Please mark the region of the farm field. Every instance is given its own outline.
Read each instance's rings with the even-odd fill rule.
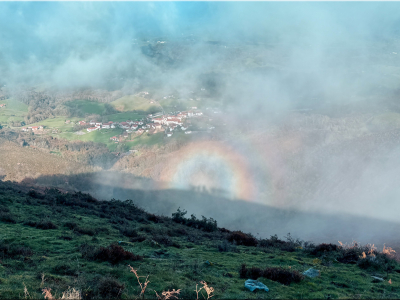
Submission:
[[[58,116],[60,117],[46,119],[36,123],[30,124],[28,125],[31,126],[37,126],[41,125],[45,127],[45,129],[58,129],[63,132],[72,132],[73,130],[74,124],[79,121],[83,119],[81,118],[70,118],[63,116]],[[66,119],[71,121],[71,123],[69,124],[65,124]]]
[[[25,104],[19,101],[10,98],[10,99],[0,101],[0,104],[6,104],[6,107],[0,108],[0,124],[7,124],[7,122],[14,121],[22,121],[24,120],[24,116],[28,113],[28,105]]]
[[[113,141],[109,141],[112,136],[117,136],[123,133],[123,130],[119,128],[114,128],[116,129],[107,129],[97,130],[90,132],[90,133],[85,130],[81,130],[86,134],[80,135],[71,132],[63,133],[62,133],[58,135],[61,139],[62,138],[69,140],[91,141],[94,142],[103,143],[112,148],[113,149],[115,144],[116,145]]]
[[[81,100],[73,100],[75,101],[70,101],[66,103],[67,106],[79,109],[81,111],[85,114],[97,114],[101,115],[104,111],[105,107],[104,103],[100,103],[95,101]]]
[[[147,116],[146,114],[142,114],[135,112],[123,112],[119,113],[107,115],[107,117],[109,121],[118,122],[124,122],[128,120],[136,121],[146,117]]]
[[[136,110],[143,111],[151,111],[149,110],[161,111],[161,108],[156,104],[152,104],[151,105],[150,100],[137,96],[133,95],[128,95],[130,96],[125,96],[114,101],[110,104],[117,110],[123,112]]]
[[[162,143],[164,138],[164,134],[163,132],[159,132],[159,133],[148,135],[145,133],[139,136],[137,136],[130,142],[126,142],[125,144],[131,148],[138,146],[153,146]]]

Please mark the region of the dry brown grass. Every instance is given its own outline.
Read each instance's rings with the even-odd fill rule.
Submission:
[[[203,297],[203,298],[207,300],[211,299],[214,295],[213,296],[214,290],[214,288],[207,285],[208,284],[204,281],[200,281],[200,284],[204,285],[199,289],[198,288],[198,284],[196,284],[196,290],[195,290],[197,297],[196,299],[199,300],[199,292]],[[171,291],[162,291],[160,296],[157,292],[158,291],[153,290],[155,293],[158,300],[179,299],[178,296],[180,293],[181,289],[176,290],[174,289]],[[134,268],[129,265],[127,266],[129,267],[131,272],[135,274],[136,277],[141,290],[139,297],[143,297],[144,299],[144,294],[150,281],[148,279],[149,275],[147,275],[145,281],[141,282],[140,278],[144,278],[144,276],[139,276],[137,272]],[[200,292],[203,290],[206,292],[206,295]]]
[[[0,168],[5,175],[5,180],[11,180],[20,181],[28,177],[36,178],[42,175],[67,174],[81,170],[86,166],[51,154],[47,152],[27,147],[22,147],[13,142],[5,141],[4,139],[0,139]]]
[[[63,292],[61,298],[58,299],[60,300],[80,300],[82,299],[80,291],[74,288],[69,287],[66,291]],[[51,288],[47,289],[48,288],[44,288],[42,291],[42,294],[44,294],[44,299],[49,300],[58,300],[52,295],[51,291]]]
[[[203,297],[203,298],[208,300],[212,298],[214,295],[213,296],[214,289],[213,287],[209,287],[205,281],[201,281],[199,282],[203,285],[199,290],[198,288],[198,284],[196,284],[196,290],[195,290],[197,297],[196,299],[198,300],[199,298],[199,292]],[[203,290],[206,292],[206,296],[201,293],[202,289]],[[207,295],[207,299],[206,297]]]

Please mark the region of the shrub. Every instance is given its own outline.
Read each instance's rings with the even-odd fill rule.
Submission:
[[[217,225],[217,221],[212,218],[207,218],[203,216],[201,220],[197,219],[195,215],[192,214],[190,219],[188,219],[184,217],[187,213],[187,211],[183,210],[182,212],[179,207],[176,212],[172,214],[172,220],[177,223],[183,224],[187,226],[199,229],[208,232],[212,232],[217,230],[218,229]]]
[[[39,222],[36,226],[36,228],[44,230],[53,229],[57,229],[57,226],[53,223],[50,221],[43,221]]]
[[[44,199],[44,195],[39,194],[39,193],[32,189],[26,194],[29,196],[36,199]]]
[[[177,212],[173,213],[172,214],[172,220],[177,223],[180,223],[184,224],[186,219],[184,217],[187,213],[187,211],[186,210],[182,210],[181,212],[180,208],[180,206],[177,210]]]
[[[107,277],[103,277],[98,281],[97,288],[99,294],[104,298],[113,299],[120,298],[125,287],[125,286],[115,279],[113,278]]]
[[[77,227],[73,230],[78,233],[87,235],[92,236],[94,236],[96,234],[96,230],[92,228]]]
[[[50,221],[45,221],[43,220],[39,222],[35,221],[26,221],[22,224],[25,225],[36,228],[44,230],[52,229],[56,229],[58,228],[55,224]]]
[[[320,256],[328,252],[337,252],[340,250],[338,246],[334,244],[329,244],[323,243],[318,245],[313,249],[312,249],[310,253],[313,255],[318,256]]]
[[[0,241],[0,257],[3,258],[14,258],[20,256],[32,256],[33,252],[30,248],[20,245],[9,244],[3,241]]]
[[[62,226],[66,227],[71,230],[75,229],[75,228],[79,226],[74,222],[67,222]]]
[[[268,239],[261,239],[258,244],[260,247],[277,248],[283,251],[292,252],[296,251],[296,247],[300,247],[302,246],[302,242],[298,240],[294,240],[291,236],[289,232],[286,237],[286,241],[279,239],[277,235],[273,235]]]
[[[55,274],[71,276],[75,276],[77,275],[77,271],[69,265],[64,263],[63,263],[56,265],[53,269],[53,271]]]
[[[148,225],[143,225],[145,226],[141,226],[139,229],[139,231],[140,231],[152,234],[157,233],[158,230],[157,229],[153,227]]]
[[[150,221],[157,223],[161,222],[161,218],[160,217],[153,214],[148,214],[147,219]]]
[[[239,271],[240,278],[247,278],[256,279],[262,277],[278,282],[285,285],[289,285],[293,282],[297,283],[304,279],[304,276],[300,272],[293,270],[286,269],[281,267],[270,267],[263,270],[257,267],[247,268],[245,264],[242,264]]]
[[[339,262],[347,264],[356,264],[358,260],[362,254],[363,251],[359,248],[358,247],[356,248],[345,249],[341,248],[340,255],[337,259]]]
[[[238,245],[251,246],[257,246],[258,242],[252,235],[243,233],[242,231],[233,231],[228,237],[228,241],[232,243],[234,242]]]
[[[392,258],[382,253],[376,253],[376,254],[363,257],[359,257],[357,264],[360,268],[365,269],[369,269],[379,271],[384,271],[389,272],[395,269],[396,265],[396,261]]]
[[[6,212],[4,213],[10,212],[9,208],[6,206],[1,205],[0,207],[0,211],[2,212]]]
[[[79,246],[79,250],[81,253],[82,257],[86,259],[91,260],[95,259],[96,251],[96,247],[92,245],[86,244],[88,243],[84,243]]]
[[[180,248],[180,245],[172,240],[167,236],[161,235],[155,235],[157,236],[153,236],[153,240],[160,244],[169,247],[167,246],[172,246],[178,248]]]
[[[116,244],[112,244],[107,247],[101,247],[97,249],[93,246],[86,244],[80,245],[80,251],[83,257],[90,260],[94,260],[107,261],[113,264],[116,264],[122,261],[128,260],[133,261],[141,260],[144,258],[125,250],[120,246]]]
[[[9,212],[0,211],[0,221],[4,222],[9,223],[15,224],[17,222],[14,216]]]
[[[227,240],[223,240],[217,247],[219,252],[236,252],[237,250],[237,249],[234,245],[230,244]]]
[[[137,237],[138,235],[136,231],[133,228],[123,227],[121,229],[120,227],[120,232],[125,236],[133,238],[133,237]]]
[[[293,282],[297,283],[304,279],[304,274],[303,276],[300,272],[293,270],[285,269],[281,267],[274,267],[270,268],[266,268],[263,273],[263,277],[269,279],[273,281],[276,281],[285,285],[289,285]]]
[[[144,236],[138,236],[133,238],[132,239],[131,237],[130,242],[140,242],[138,243],[145,241],[146,239],[146,237]]]
[[[177,236],[186,236],[188,234],[186,230],[182,228],[178,228],[175,230],[173,230],[173,234],[170,235]]]

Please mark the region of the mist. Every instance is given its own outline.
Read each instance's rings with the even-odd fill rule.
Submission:
[[[149,177],[157,183],[151,184],[151,189],[164,188],[191,190],[193,186],[203,187],[211,193],[221,190],[224,198],[292,211],[365,217],[398,224],[400,188],[399,123],[388,121],[388,114],[400,113],[398,94],[400,86],[400,3],[365,2],[285,3],[263,2],[35,2],[4,3],[0,5],[0,89],[12,97],[21,88],[39,87],[50,93],[59,93],[83,90],[119,91],[123,96],[150,89],[157,98],[173,93],[186,100],[194,91],[224,113],[215,116],[223,128],[231,128],[231,134],[213,141],[199,139],[171,154],[162,153],[148,169]],[[242,206],[231,213],[228,209],[213,216],[228,224],[231,215],[236,217]],[[290,225],[308,230],[312,224],[303,219],[297,223],[291,219]],[[146,177],[133,168],[113,175],[113,181],[127,173]],[[251,219],[240,219],[249,231],[256,232],[258,221],[251,225]],[[193,205],[187,199],[191,212],[199,211],[200,204]],[[369,239],[362,227],[354,234]],[[394,228],[381,235],[394,235]],[[336,235],[344,229],[338,225]],[[326,223],[325,228],[335,225]]]

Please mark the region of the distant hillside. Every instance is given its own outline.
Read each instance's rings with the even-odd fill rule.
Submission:
[[[91,168],[73,161],[62,158],[55,153],[53,154],[40,148],[28,147],[22,147],[15,143],[0,139],[0,170],[5,180],[14,180],[19,181],[30,177],[35,178],[43,175],[60,174],[68,174],[91,169]]]
[[[215,299],[306,298],[354,298],[361,294],[363,298],[398,298],[400,294],[400,265],[388,256],[392,255],[388,249],[387,255],[367,247],[356,246],[316,245],[293,239],[289,234],[283,241],[276,236],[266,239],[258,239],[250,235],[217,227],[217,221],[210,218],[187,217],[184,210],[178,210],[172,217],[158,216],[146,212],[130,201],[98,201],[89,195],[80,193],[64,193],[54,189],[35,189],[9,182],[0,182],[0,298],[16,299],[28,297],[34,299],[43,298],[42,289],[47,288],[57,298],[70,287],[78,289],[84,299],[137,298],[140,293],[137,279],[126,265],[130,264],[140,276],[148,276],[149,282],[144,298],[155,298],[155,291],[160,295],[162,291],[180,289],[180,299],[196,299],[195,286],[203,280],[214,289]],[[257,279],[269,287],[270,291],[253,293],[244,288],[244,283],[247,278]],[[301,272],[313,268],[319,271],[319,276],[315,278],[304,277]],[[143,283],[146,277],[139,277]]]

